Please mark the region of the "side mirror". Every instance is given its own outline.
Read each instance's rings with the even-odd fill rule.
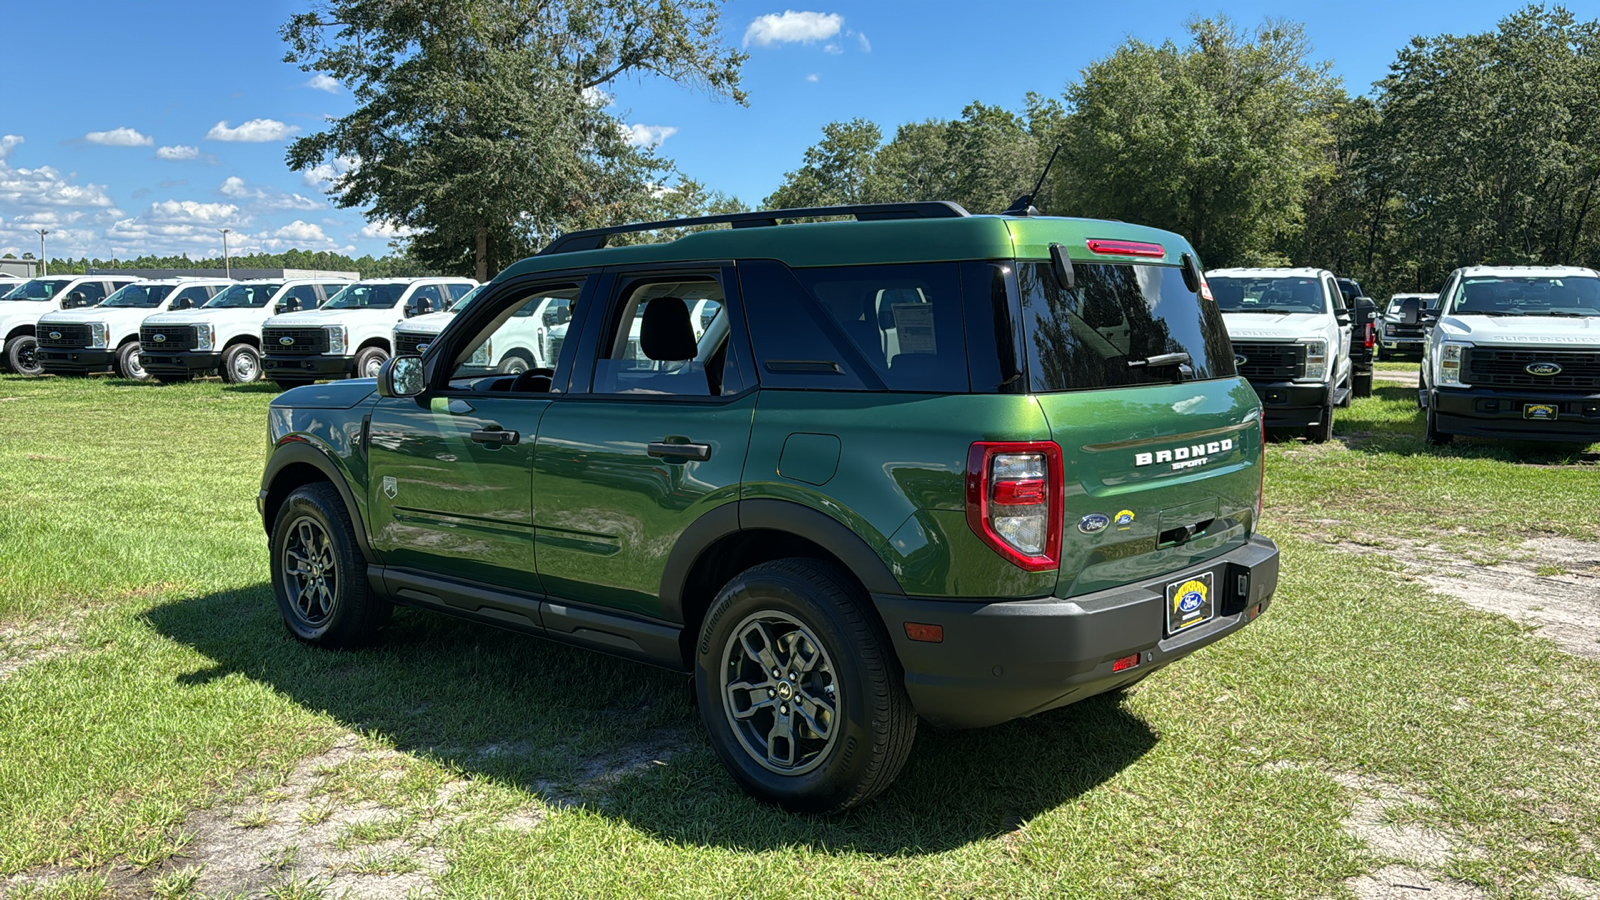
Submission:
[[[1354,302],[1355,308],[1360,310],[1371,311],[1376,309],[1376,303],[1371,298],[1365,297],[1357,297]]]
[[[1418,298],[1407,298],[1402,301],[1400,312],[1400,323],[1409,326],[1416,326],[1419,322],[1420,304]]]
[[[1052,243],[1049,248],[1051,259],[1052,269],[1059,283],[1064,290],[1071,291],[1075,289],[1075,268],[1063,245],[1058,243]]]
[[[80,291],[74,291],[69,293],[63,306],[68,309],[81,307],[87,305],[87,299],[85,294]]]
[[[399,356],[391,359],[384,363],[377,378],[377,390],[379,395],[386,398],[413,397],[420,395],[425,387],[425,375],[421,358],[416,356]]]

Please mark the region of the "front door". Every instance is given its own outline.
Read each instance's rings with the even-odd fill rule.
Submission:
[[[663,571],[682,531],[711,509],[736,501],[757,398],[740,360],[748,359],[732,267],[664,272],[622,272],[611,277],[602,314],[584,316],[570,392],[553,400],[541,424],[534,466],[535,523],[541,579],[550,597],[653,618],[671,618],[658,601]]]

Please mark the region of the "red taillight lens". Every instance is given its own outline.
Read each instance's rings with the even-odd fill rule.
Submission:
[[[1364,346],[1369,349],[1375,346],[1375,329],[1373,323],[1367,323],[1364,327]]]
[[[1103,255],[1116,255],[1152,258],[1160,258],[1165,256],[1164,247],[1159,244],[1144,242],[1098,239],[1087,239],[1086,244],[1091,252]]]
[[[1112,670],[1114,674],[1137,666],[1140,660],[1140,654],[1136,653],[1131,655],[1117,659],[1113,663]]]
[[[1032,572],[1059,568],[1062,535],[1063,471],[1061,448],[1053,442],[974,442],[969,452],[967,475],[967,518],[972,531],[1013,564]]]

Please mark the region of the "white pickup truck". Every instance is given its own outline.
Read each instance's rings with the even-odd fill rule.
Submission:
[[[82,275],[37,277],[14,287],[0,299],[0,334],[3,338],[3,356],[0,360],[8,370],[25,375],[39,375],[45,373],[37,357],[36,327],[42,316],[54,311],[95,306],[117,290],[140,279],[128,276]]]
[[[1352,317],[1332,272],[1310,268],[1235,268],[1212,270],[1205,275],[1233,343],[1237,372],[1249,381],[1261,400],[1267,428],[1304,428],[1307,439],[1318,444],[1331,439],[1334,407],[1348,406],[1352,395]]]
[[[572,292],[561,291],[549,296],[535,297],[518,309],[507,322],[494,332],[493,339],[477,349],[475,355],[464,364],[469,368],[504,374],[517,374],[532,369],[553,368],[556,360],[549,354],[551,329],[563,326],[571,317]],[[422,355],[458,312],[467,307],[481,292],[481,287],[446,312],[416,317],[396,325],[394,332],[396,355]]]
[[[1418,402],[1425,410],[1425,439],[1434,444],[1448,443],[1455,435],[1586,444],[1600,440],[1600,271],[1575,267],[1474,267],[1453,271],[1440,292],[1438,310],[1423,310],[1417,301],[1403,301],[1401,320],[1426,327]]]
[[[97,306],[49,313],[40,319],[37,328],[37,359],[45,372],[60,375],[79,375],[110,371],[121,377],[144,381],[150,378],[140,359],[139,328],[146,317],[159,312],[188,310],[202,306],[218,293],[234,283],[230,280],[182,279],[142,280],[122,287]]]
[[[261,377],[260,329],[263,323],[273,315],[295,309],[315,309],[351,281],[326,277],[326,279],[250,280],[237,282],[216,295],[203,308],[152,315],[143,322],[140,330],[141,360],[146,370],[159,382],[186,381],[198,374],[218,373],[229,383],[250,383]]]
[[[261,340],[266,350],[264,360],[266,376],[285,388],[308,384],[317,379],[335,377],[373,377],[393,353],[394,326],[410,317],[446,310],[479,284],[465,278],[375,278],[353,283],[316,311],[277,316],[262,323]]]

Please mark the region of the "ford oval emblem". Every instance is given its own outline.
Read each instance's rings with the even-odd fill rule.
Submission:
[[[157,343],[165,342],[167,337],[163,334],[156,334],[152,336],[152,340]]]
[[[1242,366],[1248,362],[1248,357],[1241,354],[1234,354],[1234,361],[1236,366]]]
[[[1110,520],[1106,515],[1097,513],[1083,516],[1078,524],[1078,529],[1085,534],[1091,534],[1099,532],[1108,527]]]
[[[1552,362],[1536,362],[1526,365],[1525,370],[1531,375],[1547,377],[1554,376],[1560,374],[1563,370],[1561,366]]]
[[[49,333],[48,337],[53,340],[60,340],[62,337],[62,333],[58,331],[53,331]]]
[[[431,345],[430,343],[422,343],[417,346],[417,352],[421,354],[425,353]]]
[[[294,338],[287,336],[279,337],[279,344],[286,346],[293,345],[295,342]]]

